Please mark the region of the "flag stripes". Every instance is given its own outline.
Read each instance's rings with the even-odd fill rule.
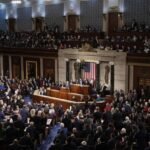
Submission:
[[[95,80],[96,78],[96,64],[92,62],[89,63],[88,61],[89,65],[89,68],[87,72],[87,70],[83,69],[83,79],[91,79]]]

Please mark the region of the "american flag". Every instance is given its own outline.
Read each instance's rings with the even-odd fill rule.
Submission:
[[[96,64],[92,62],[85,62],[83,65],[83,71],[82,76],[83,74],[83,79],[91,79],[95,80],[96,78]]]

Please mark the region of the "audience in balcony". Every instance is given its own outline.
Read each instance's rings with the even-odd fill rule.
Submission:
[[[144,24],[146,23],[138,23],[134,18],[131,23],[127,25],[128,24],[124,24],[121,29],[117,30],[119,31],[126,32],[132,32],[130,31],[135,32],[150,32],[150,28],[149,25]]]
[[[17,32],[13,33],[0,31],[0,45],[1,47],[28,48],[40,48],[55,49],[72,48],[77,47],[75,48],[80,48],[83,42],[88,42],[94,45],[94,47],[97,47],[97,43],[98,41],[101,37],[102,36],[101,33],[100,33],[95,30],[85,31],[83,30],[78,32],[74,32],[72,31],[60,33],[59,31],[59,27],[57,26],[53,29],[47,29],[47,28],[42,32]],[[89,26],[88,29],[90,28],[91,29]]]
[[[54,28],[50,27],[45,27],[43,32],[17,32],[13,33],[0,31],[0,47],[24,48],[37,48],[54,50],[70,48],[82,48],[83,44],[88,42],[92,47],[101,49],[106,50],[113,50],[122,51],[130,53],[149,53],[150,51],[149,36],[141,34],[132,34],[131,36],[130,32],[128,32],[129,34],[122,35],[117,34],[117,35],[108,36],[104,37],[96,28],[89,25],[86,26],[81,28],[81,30],[77,31],[60,32],[59,30],[59,26],[56,25]],[[143,24],[141,25],[135,20],[133,20],[131,24],[132,25],[124,25],[121,30],[122,32],[120,33],[125,33],[128,31],[146,32],[147,32],[149,28],[148,26]]]
[[[105,48],[106,51],[106,49],[109,50],[113,50],[122,51],[130,53],[149,53],[150,51],[149,37],[140,35],[141,36],[133,35],[132,36],[126,35],[122,36],[116,35],[112,36],[106,36],[103,42],[103,44]]]

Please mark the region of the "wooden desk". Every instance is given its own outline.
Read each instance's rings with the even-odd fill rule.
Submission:
[[[80,85],[78,84],[72,84],[70,87],[70,91],[73,93],[81,93],[80,89]]]
[[[48,90],[47,94],[48,92],[48,96],[55,97],[59,98],[60,96],[60,91],[59,90],[51,89],[52,90]]]
[[[62,105],[64,109],[66,109],[70,107],[70,106],[74,104],[73,102],[63,99],[53,97],[41,95],[33,95],[33,103],[40,103],[42,101],[47,104],[55,103],[53,104],[58,105]]]
[[[75,97],[76,101],[81,101],[82,100],[84,95],[82,94],[74,93],[70,93],[70,90],[69,89],[65,89],[65,88],[61,90],[57,90],[48,88],[47,91],[47,96],[58,98],[69,100],[72,100],[74,96],[74,99]]]
[[[60,91],[59,93],[59,97],[55,97],[57,98],[66,99],[68,99],[68,92],[64,92]]]
[[[74,101],[81,102],[84,96],[82,94],[72,93],[68,93],[68,100]]]
[[[61,87],[60,90],[61,92],[65,92],[69,93],[70,91],[70,89],[65,87]]]
[[[85,85],[81,86],[81,94],[85,95],[89,95],[90,90],[90,86],[88,85]]]
[[[76,84],[72,84],[70,87],[70,92],[75,93],[86,95],[89,95],[89,91],[90,89],[89,85],[84,85]]]
[[[36,90],[33,95],[33,102],[36,103],[40,103],[42,101],[45,103],[49,104],[54,103],[56,105],[60,105],[60,104],[62,105],[64,109],[66,109],[73,105],[84,105],[85,103],[86,102],[81,102],[70,100],[58,98],[49,96],[41,95],[39,95],[39,91],[37,90]],[[106,104],[107,103],[111,103],[113,99],[114,98],[110,96],[106,96],[105,100],[103,101],[98,101],[97,100],[96,105],[100,107],[101,110],[103,111]],[[90,101],[87,103],[91,104],[94,102]]]

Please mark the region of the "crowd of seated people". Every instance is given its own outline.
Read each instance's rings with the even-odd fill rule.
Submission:
[[[107,49],[120,51],[131,53],[149,53],[150,51],[150,42],[149,37],[145,36],[140,36],[142,35],[138,36],[134,35],[130,36],[129,35],[123,36],[117,35],[115,36],[106,36],[104,41],[103,42],[103,49],[105,46],[105,50],[107,47]]]
[[[89,25],[86,26],[77,31],[73,31],[61,32],[60,33],[59,26],[55,25],[54,27],[50,27],[46,26],[43,31],[39,32],[32,31],[30,32],[10,32],[0,31],[0,47],[22,48],[34,48],[49,49],[54,50],[70,48],[82,48],[85,43],[89,43],[92,47],[107,50],[113,50],[122,51],[130,53],[149,53],[150,51],[149,32],[149,26],[144,24],[144,23],[140,25],[140,24],[136,22],[137,21],[133,19],[131,25],[125,25],[120,29],[119,29],[110,36],[105,36],[105,38],[104,39],[104,34],[103,32],[99,32],[96,28]],[[128,32],[130,31],[136,31],[134,32]]]
[[[93,31],[88,32],[87,30],[86,32],[80,31],[75,32],[73,31],[63,32],[59,32],[55,26],[55,28],[50,30],[48,29],[44,29],[44,31],[40,32],[33,32],[35,31],[28,32],[8,32],[0,31],[0,47],[4,47],[21,48],[41,48],[57,50],[57,49],[72,48],[77,47],[75,48],[80,48],[84,42],[88,42],[92,44],[94,48],[98,46],[97,43],[100,38],[104,38],[103,37],[102,31],[101,33],[96,31],[96,30],[92,32]]]
[[[90,25],[85,26],[81,27],[80,31],[81,29],[81,32],[93,32],[91,33],[96,32],[99,30],[95,27]]]
[[[52,113],[49,113],[49,109],[53,109],[53,105],[46,105],[42,103],[40,104],[32,104],[32,102],[31,101],[25,102],[24,97],[28,95],[32,97],[33,93],[35,89],[39,89],[45,85],[47,80],[47,84],[49,83],[48,79],[46,80],[40,79],[21,80],[17,79],[10,79],[6,77],[0,77],[0,81],[1,87],[5,88],[1,88],[0,97],[0,147],[5,150],[5,149],[14,150],[30,150],[37,149],[37,147],[41,144],[42,140],[46,137],[50,128],[49,124],[47,124],[47,119],[52,119]]]
[[[113,50],[129,52],[134,52],[134,53],[138,52],[143,53],[141,52],[149,53],[150,49],[149,38],[146,36],[139,36],[139,37],[135,35],[131,36],[110,36],[112,37],[106,36],[104,40],[102,39],[101,38],[99,33],[78,33],[70,32],[56,33],[52,31],[46,32],[48,31],[38,32],[17,32],[13,33],[0,31],[0,47],[24,48],[39,48],[44,49],[42,48],[56,50],[60,49],[73,48],[82,48],[85,43],[90,43],[91,47],[98,48],[108,50]]]
[[[115,32],[115,34],[110,36],[105,36],[100,32],[98,32],[95,28],[88,25],[89,26],[87,26],[81,30],[75,32],[73,31],[64,32],[60,32],[58,27],[54,27],[54,29],[45,29],[44,31],[40,32],[34,32],[36,31],[30,32],[8,32],[0,31],[0,47],[22,48],[34,48],[49,49],[54,50],[70,48],[81,48],[83,47],[85,43],[89,43],[92,47],[107,50],[113,50],[122,51],[130,53],[149,53],[150,51],[149,36],[148,36],[144,34],[136,34],[138,31],[133,35],[129,34],[131,33],[130,31],[128,34],[122,35],[122,33],[128,33],[124,30],[121,32]],[[132,23],[136,25],[131,25],[133,26],[137,26],[136,23]],[[141,33],[143,32],[138,32]]]
[[[67,109],[61,119],[64,127],[58,133],[55,139],[53,144],[49,150],[57,150],[55,149],[64,150],[91,150],[89,149],[98,150],[102,149],[113,150],[150,150],[150,100],[145,97],[145,93],[141,92],[138,93],[135,89],[126,94],[122,91],[116,91],[114,95],[116,100],[111,104],[106,104],[104,112],[98,107],[94,104],[90,105],[87,102],[84,106],[74,107],[70,108],[72,109]]]
[[[36,149],[38,144],[40,144],[43,138],[46,137],[50,128],[49,124],[47,124],[47,120],[53,120],[50,121],[51,127],[59,122],[61,127],[50,149],[51,150],[57,149],[62,150],[68,150],[72,149],[77,150],[85,149],[86,150],[91,149],[96,150],[100,149],[115,150],[135,150],[149,150],[150,148],[150,91],[141,88],[138,90],[128,91],[130,92],[126,93],[122,90],[114,92],[115,100],[110,104],[106,104],[104,110],[100,110],[100,107],[96,106],[95,100],[91,105],[86,101],[84,105],[72,106],[66,110],[63,109],[62,105],[46,104],[42,102],[38,103],[25,103],[23,97],[26,95],[32,95],[34,90],[42,88],[40,87],[50,86],[50,79],[42,79],[42,78],[26,80],[9,79],[5,77],[1,77],[1,85],[6,86],[6,91],[0,95],[1,96],[0,103],[0,142],[1,146],[4,145],[6,149],[13,150],[17,150],[24,149],[28,150],[32,149]]]
[[[87,26],[83,26],[79,29],[75,29],[77,30],[74,32],[88,33],[95,33],[99,32],[99,31],[98,27],[97,27],[90,25],[85,25]],[[44,26],[44,31],[48,31],[57,33],[61,31],[60,30],[59,26],[55,24],[51,25],[48,25],[46,22]],[[72,30],[69,31],[72,32]]]
[[[121,27],[122,28],[117,31],[128,32],[150,32],[150,28],[148,24],[147,26],[144,22],[142,23],[138,23],[134,18],[130,24],[125,24]]]
[[[57,37],[54,33],[40,32],[39,33],[35,32],[13,32],[15,33],[9,32],[5,32],[1,31],[0,34],[0,46],[2,47],[19,48],[42,48],[57,49],[58,45],[59,45],[59,41]]]
[[[150,40],[149,42],[150,36],[150,30],[149,26],[144,24],[143,22],[142,24],[138,23],[134,18],[131,23],[132,24],[127,25],[127,24],[124,25],[116,31],[115,31],[108,36],[106,36],[101,47],[106,50],[113,50],[122,51],[130,53],[149,53],[150,51]]]
[[[40,104],[34,103],[34,104],[30,101],[26,102],[23,97],[29,96],[32,98],[34,91],[38,89],[40,91],[40,95],[46,95],[46,89],[47,87],[58,86],[62,86],[62,84],[53,83],[51,79],[49,78],[32,78],[28,80],[10,79],[7,76],[3,77],[1,75],[0,80],[0,147],[5,150],[5,149],[14,150],[30,150],[37,149],[40,145],[43,139],[47,137],[48,132],[50,129],[50,124],[52,121],[52,125],[54,125],[59,117],[63,115],[63,111],[64,111],[61,105],[57,106],[54,107],[54,104],[44,104],[42,101]]]

